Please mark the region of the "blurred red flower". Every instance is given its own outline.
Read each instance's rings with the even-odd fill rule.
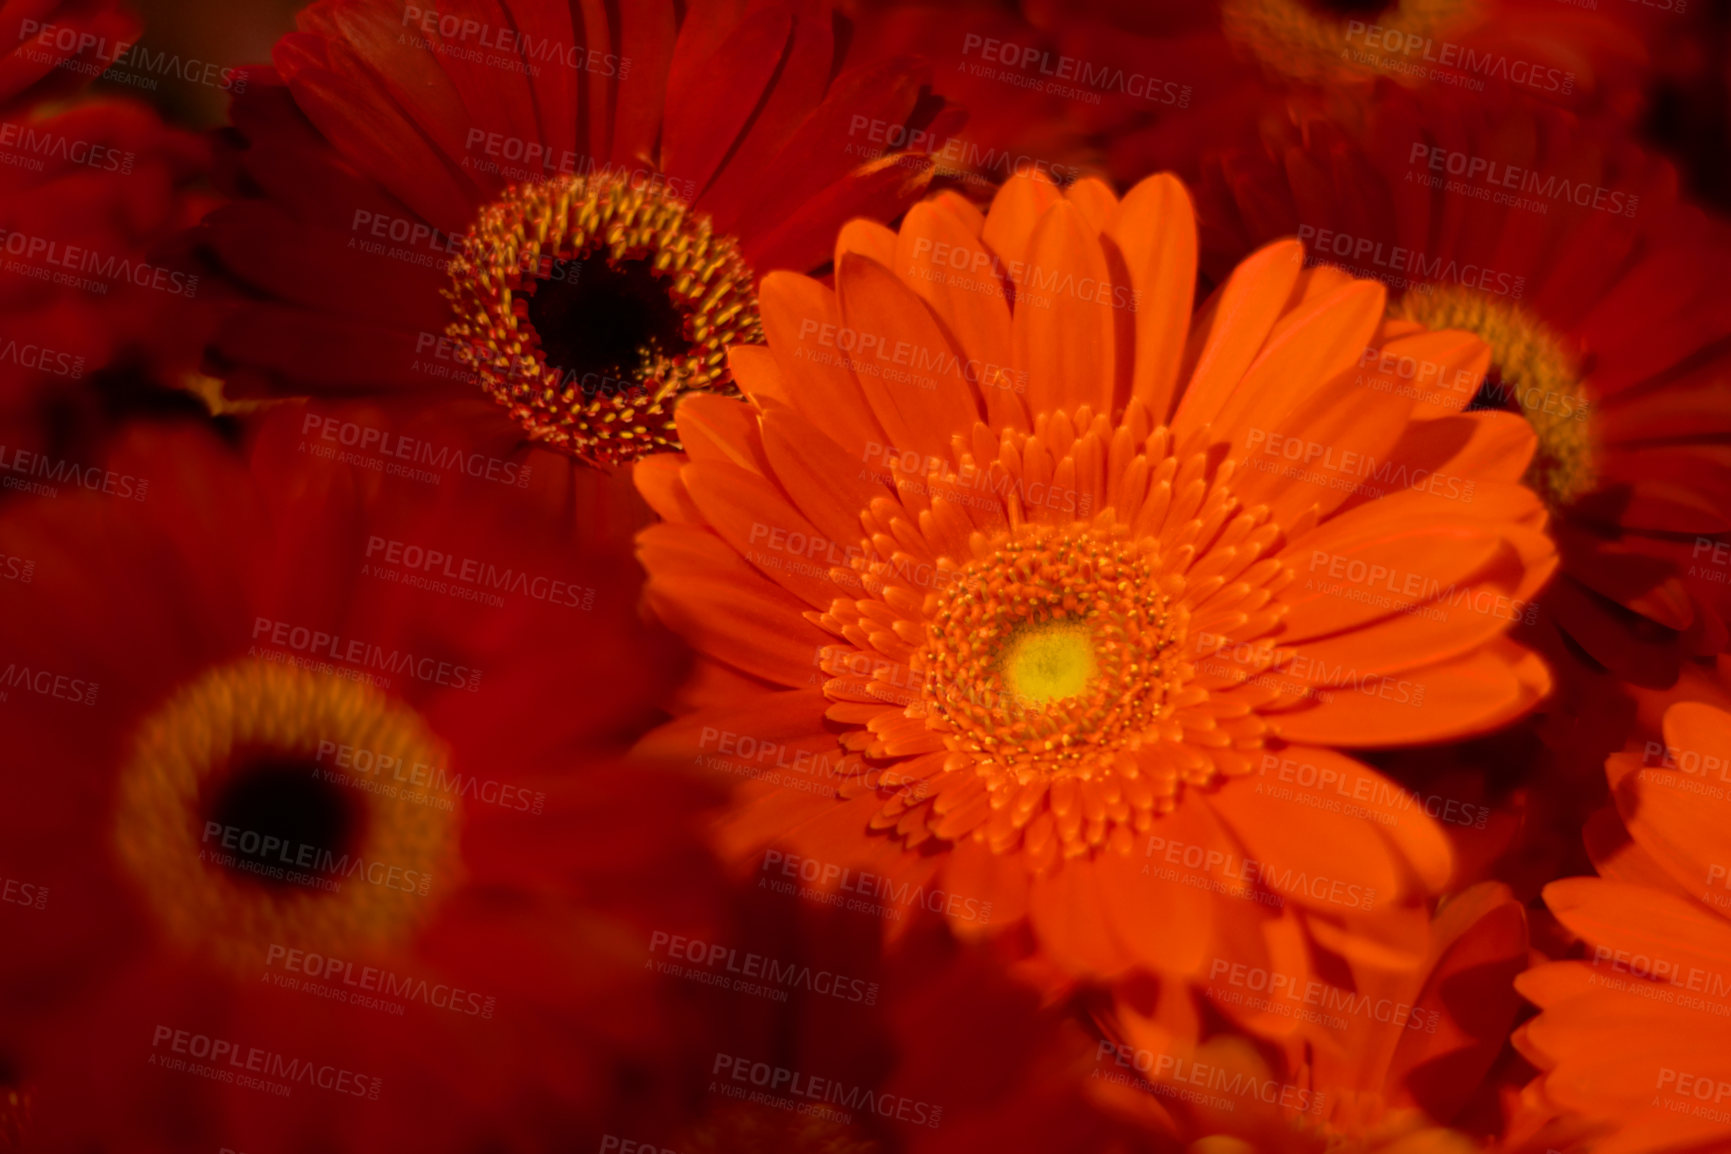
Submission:
[[[1513,411],[1532,425],[1540,442],[1526,479],[1547,501],[1564,574],[1536,607],[1516,607],[1523,624],[1551,634],[1543,648],[1565,667],[1583,653],[1627,680],[1661,687],[1675,679],[1681,658],[1723,649],[1731,607],[1724,546],[1731,524],[1731,302],[1712,288],[1731,253],[1731,231],[1679,198],[1673,169],[1612,129],[1508,92],[1493,108],[1451,92],[1412,97],[1385,84],[1372,102],[1298,100],[1264,120],[1253,143],[1236,142],[1202,155],[1198,197],[1205,267],[1218,279],[1247,253],[1278,236],[1298,235],[1310,244],[1313,260],[1388,283],[1391,317],[1476,333],[1491,349],[1490,375],[1471,407]],[[1402,378],[1420,413],[1458,389],[1433,365],[1413,364]]]
[[[245,462],[211,434],[188,428],[142,428],[106,459],[104,489],[17,502],[0,521],[12,611],[0,623],[0,672],[10,765],[0,805],[0,874],[29,886],[30,902],[6,904],[0,1056],[30,1097],[33,1139],[51,1148],[210,1149],[546,1149],[626,1092],[617,1070],[654,1052],[661,1015],[634,945],[650,927],[696,932],[706,926],[713,885],[695,824],[710,795],[680,776],[614,762],[681,665],[676,647],[635,613],[637,575],[628,557],[593,554],[523,507],[511,515],[473,487],[449,486],[420,501],[370,468],[324,460],[293,405],[264,420]]]
[[[210,206],[212,198],[197,185],[208,173],[208,149],[202,140],[166,125],[146,106],[129,102],[101,100],[56,113],[28,112],[0,122],[0,437],[7,475],[33,473],[33,462],[16,460],[19,450],[94,466],[102,432],[153,389],[178,385],[195,366],[206,332],[208,288],[184,259],[182,235]]]

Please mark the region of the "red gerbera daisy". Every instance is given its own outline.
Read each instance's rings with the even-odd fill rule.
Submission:
[[[36,0],[5,4],[0,14],[0,115],[16,115],[27,107],[82,88],[127,54],[142,27],[137,16],[118,0]]]
[[[862,12],[866,50],[911,44],[932,60],[945,89],[971,111],[966,133],[945,145],[956,156],[988,160],[984,167],[1052,162],[1054,173],[1097,160],[1123,186],[1159,170],[1182,170],[1189,156],[1242,129],[1275,94],[1300,90],[1352,90],[1368,100],[1369,86],[1380,78],[1412,88],[1485,93],[1506,82],[1538,98],[1579,109],[1608,110],[1627,122],[1642,108],[1646,42],[1681,25],[1678,12],[1631,3],[1567,4],[1549,0],[1192,0],[1021,0],[1020,4],[890,0],[851,0]]]
[[[496,403],[500,439],[544,444],[590,462],[613,463],[671,445],[671,404],[686,391],[732,391],[724,347],[763,341],[755,284],[771,269],[814,270],[826,261],[836,229],[852,215],[891,219],[923,191],[932,169],[926,158],[882,151],[859,126],[901,133],[925,125],[943,106],[923,93],[926,72],[902,59],[840,73],[844,42],[821,0],[764,0],[741,6],[661,0],[630,4],[461,1],[425,9],[395,0],[322,0],[308,9],[234,106],[228,163],[240,202],[211,216],[203,234],[225,271],[253,297],[226,320],[213,352],[239,389],[280,394],[366,393],[427,403],[442,396],[483,394]]]
[[[556,544],[539,514],[510,517],[457,485],[421,501],[365,467],[327,462],[301,436],[297,405],[268,418],[247,467],[200,429],[149,429],[126,439],[104,466],[120,491],[16,503],[0,523],[0,551],[15,562],[0,632],[0,712],[9,764],[0,811],[0,873],[6,884],[0,1065],[29,1091],[36,1141],[53,1149],[549,1149],[634,1086],[616,1068],[649,1059],[662,1020],[635,945],[649,929],[702,931],[709,874],[692,826],[705,794],[651,768],[611,765],[679,663],[666,637],[639,622],[631,563]]]
[[[95,466],[98,450],[91,437],[114,409],[132,403],[149,384],[174,384],[197,364],[205,295],[195,272],[177,260],[176,237],[209,208],[209,198],[194,189],[208,169],[207,149],[198,138],[166,127],[154,112],[139,104],[110,101],[84,105],[51,116],[29,114],[0,122],[0,474],[9,490],[62,480],[69,468]]]
[[[1274,237],[1297,234],[1309,242],[1313,260],[1384,281],[1391,286],[1390,316],[1477,333],[1491,349],[1491,376],[1471,407],[1511,409],[1535,428],[1540,447],[1526,478],[1551,509],[1564,575],[1534,617],[1628,681],[1663,686],[1675,678],[1682,653],[1716,653],[1727,641],[1731,463],[1731,302],[1714,287],[1731,247],[1726,229],[1678,199],[1672,168],[1610,131],[1512,94],[1491,110],[1459,96],[1432,93],[1418,100],[1385,86],[1373,102],[1298,103],[1263,125],[1259,143],[1206,155],[1199,195],[1205,268],[1222,277],[1236,260]],[[1460,392],[1430,366],[1414,365],[1406,385],[1424,407]]]

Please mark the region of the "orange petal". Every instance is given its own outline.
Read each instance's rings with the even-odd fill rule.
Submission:
[[[1013,310],[1012,343],[1017,367],[1027,375],[1027,408],[1034,417],[1061,409],[1072,412],[1086,403],[1097,412],[1113,411],[1116,364],[1115,351],[1114,291],[1100,241],[1090,234],[1076,207],[1059,201],[1041,217],[1029,244]]]
[[[803,416],[851,453],[863,454],[867,443],[884,443],[884,434],[840,350],[833,346],[843,326],[839,302],[833,291],[809,277],[778,270],[765,277],[759,287],[760,310],[769,345],[782,372],[788,395]]]
[[[1303,906],[1324,911],[1377,909],[1404,896],[1406,870],[1373,822],[1333,807],[1326,793],[1282,786],[1259,776],[1230,779],[1208,797],[1208,805],[1257,863],[1258,880],[1269,889]]]
[[[865,537],[860,518],[875,499],[892,497],[888,488],[863,474],[847,453],[796,412],[781,411],[764,414],[762,424],[765,452],[777,480],[803,514],[841,550],[841,555],[816,558],[819,564],[845,565]]]
[[[1074,181],[1064,192],[1064,199],[1078,210],[1090,232],[1097,235],[1104,231],[1116,212],[1119,203],[1110,186],[1098,177],[1088,176]]]
[[[1167,173],[1145,179],[1127,193],[1107,231],[1123,256],[1134,295],[1136,314],[1132,395],[1145,402],[1157,425],[1169,418],[1191,318],[1197,273],[1197,227],[1188,192],[1177,178]]]
[[[1016,372],[1011,351],[1011,313],[999,262],[956,216],[928,200],[910,209],[900,232],[892,269],[925,300],[963,353],[967,378],[979,389],[986,406],[988,424],[995,429],[1009,426],[1026,430],[1030,427],[1020,399],[1027,391],[1027,376]]]
[[[1334,291],[1285,314],[1271,332],[1264,347],[1211,420],[1217,437],[1243,446],[1255,431],[1284,430],[1286,415],[1318,392],[1333,397],[1337,405],[1357,400],[1351,382],[1335,380],[1361,360],[1386,304],[1386,289],[1374,281],[1350,281]]]
[[[729,370],[739,389],[761,409],[769,402],[791,406],[792,402],[779,366],[771,350],[762,345],[733,345],[727,351]]]
[[[1085,858],[1066,861],[1052,874],[1032,881],[1029,898],[1029,915],[1042,951],[1054,957],[1068,970],[1098,978],[1111,978],[1124,972],[1133,961],[1112,932],[1106,913],[1107,901],[1102,892],[1102,876],[1093,863]]]
[[[659,617],[701,652],[751,674],[791,688],[809,688],[822,679],[817,666],[818,651],[836,640],[804,619],[804,604],[760,575],[713,533],[687,526],[663,524],[651,526],[639,534],[638,546],[645,568],[654,574],[647,587],[647,599]]]
[[[844,225],[837,236],[833,260],[838,269],[844,255],[851,252],[865,256],[887,266],[892,266],[898,237],[895,232],[877,221],[861,218],[852,220]]]
[[[1441,827],[1427,813],[1426,801],[1413,790],[1394,782],[1363,763],[1333,749],[1294,744],[1280,750],[1267,750],[1260,756],[1257,776],[1236,779],[1231,787],[1240,790],[1259,784],[1264,795],[1290,801],[1302,794],[1313,803],[1319,797],[1325,805],[1356,814],[1388,840],[1422,889],[1433,894],[1447,889],[1454,868],[1453,851]],[[1296,811],[1288,806],[1288,818]]]
[[[1190,337],[1186,360],[1194,353],[1194,367],[1172,422],[1174,430],[1186,432],[1211,422],[1237,386],[1286,307],[1303,265],[1303,248],[1295,239],[1273,242],[1244,260],[1202,311]]]
[[[842,590],[828,577],[827,566],[819,559],[831,556],[839,547],[793,508],[780,491],[763,477],[721,462],[692,462],[682,473],[685,488],[711,528],[761,573],[815,609],[827,612]]]
[[[761,475],[767,471],[757,424],[757,412],[748,404],[737,399],[710,393],[696,392],[683,396],[676,409],[676,423],[686,455],[694,461],[725,463]]]
[[[1265,715],[1273,730],[1288,741],[1351,748],[1370,748],[1459,739],[1491,731],[1530,711],[1549,690],[1550,679],[1538,657],[1505,640],[1455,660],[1405,671],[1399,676],[1348,677],[1349,669],[1335,669],[1326,672],[1343,687],[1316,691],[1305,704],[1289,712]]]
[[[933,457],[947,457],[952,434],[970,430],[981,414],[972,389],[960,373],[960,356],[924,302],[883,265],[857,254],[846,254],[836,274],[842,315],[854,348],[848,351],[861,391],[894,447],[914,449]]]
[[[1434,332],[1427,330],[1388,340],[1377,357],[1366,367],[1394,375],[1397,380],[1409,382],[1417,394],[1414,416],[1424,418],[1442,417],[1461,412],[1475,395],[1490,364],[1490,348],[1475,334],[1454,330]]]
[[[663,453],[641,458],[633,468],[633,480],[639,492],[657,515],[666,521],[689,524],[702,524],[702,516],[685,491],[679,473],[688,460],[683,454]]]
[[[1731,909],[1731,745],[1731,714],[1701,702],[1680,702],[1669,707],[1663,719],[1664,749],[1647,751],[1643,766],[1625,776],[1613,793],[1619,812],[1633,840],[1666,870],[1685,891],[1713,900],[1720,910]]]
[[[1049,206],[1060,200],[1060,194],[1055,184],[1041,172],[1035,171],[1015,174],[1000,187],[987,214],[981,238],[1006,268],[1019,267],[1023,261],[1037,223]]]

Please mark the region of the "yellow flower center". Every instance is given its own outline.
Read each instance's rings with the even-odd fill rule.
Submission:
[[[1408,82],[1426,77],[1440,50],[1434,41],[1454,30],[1482,20],[1483,0],[1396,0],[1392,3],[1351,0],[1222,0],[1222,22],[1227,37],[1249,50],[1270,73],[1305,83],[1320,83],[1349,76],[1366,77],[1381,75]]]
[[[926,674],[926,700],[956,735],[955,742],[1018,777],[1092,775],[1102,755],[1139,740],[1161,714],[1180,672],[1169,659],[1184,615],[1172,613],[1154,541],[1133,541],[1128,534],[1076,523],[1064,528],[1030,524],[1004,535],[993,550],[960,566],[937,602],[919,664]]]
[[[1089,630],[1074,625],[1054,624],[1025,630],[1006,655],[1003,667],[1004,680],[1015,698],[1037,704],[1079,696],[1094,678],[1097,670],[1093,640]]]
[[[1259,708],[1304,698],[1310,687],[1274,668],[1284,654],[1267,640],[1285,614],[1278,595],[1295,573],[1273,554],[1284,537],[1264,504],[1246,508],[1232,493],[1233,460],[1212,461],[1199,440],[1181,447],[1134,402],[1117,424],[1087,408],[1044,414],[1034,432],[977,430],[973,449],[958,441],[953,459],[888,465],[899,500],[879,497],[861,512],[864,546],[831,576],[858,597],[838,597],[818,622],[841,641],[824,649],[820,660],[834,720],[863,723],[840,739],[861,786],[892,794],[870,822],[917,845],[929,837],[979,836],[996,853],[1025,845],[1036,865],[1127,842],[1177,806],[1184,790],[1252,772],[1270,729]],[[1075,486],[1085,470],[1096,470],[1093,485]]]
[[[1577,362],[1557,333],[1520,306],[1463,287],[1438,285],[1424,292],[1407,292],[1391,310],[1394,316],[1415,321],[1435,330],[1456,329],[1472,332],[1484,340],[1491,350],[1492,368],[1471,407],[1504,409],[1522,414],[1537,434],[1539,447],[1524,479],[1554,511],[1562,511],[1595,488],[1597,478],[1591,436],[1590,405]]]
[[[679,446],[671,423],[674,402],[687,391],[734,391],[726,359],[727,345],[764,342],[751,274],[733,237],[715,234],[709,221],[659,184],[644,185],[613,174],[594,174],[513,187],[482,211],[449,266],[454,319],[445,330],[487,394],[521,424],[530,438],[594,464],[612,465]]]
[[[380,766],[420,767],[449,765],[448,754],[417,713],[368,687],[330,674],[244,659],[209,671],[177,692],[141,724],[119,783],[113,840],[119,858],[169,942],[241,974],[256,972],[272,947],[310,949],[336,956],[360,954],[397,945],[428,919],[441,898],[459,881],[457,800],[383,791],[374,779]]]

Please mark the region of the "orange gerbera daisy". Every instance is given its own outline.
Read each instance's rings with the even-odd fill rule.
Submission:
[[[1263,125],[1261,141],[1206,156],[1199,188],[1205,268],[1222,277],[1242,255],[1278,236],[1296,234],[1312,243],[1312,258],[1391,285],[1391,315],[1475,332],[1492,350],[1491,378],[1471,404],[1519,412],[1538,432],[1539,449],[1527,478],[1551,510],[1565,575],[1531,618],[1568,639],[1568,646],[1546,641],[1547,653],[1583,652],[1627,680],[1660,687],[1675,679],[1682,654],[1718,652],[1727,641],[1731,468],[1731,305],[1712,287],[1731,249],[1728,231],[1679,199],[1671,167],[1605,129],[1511,93],[1491,111],[1460,95],[1430,94],[1419,100],[1385,86],[1373,103],[1298,101]],[[1426,398],[1464,386],[1413,371],[1406,386]]]
[[[1717,685],[1702,687],[1684,681],[1663,716],[1662,731],[1649,731],[1605,764],[1616,811],[1588,826],[1587,841],[1600,876],[1556,881],[1545,890],[1546,903],[1563,925],[1583,942],[1583,958],[1539,967],[1523,976],[1518,986],[1542,1011],[1515,1036],[1521,1051],[1543,1072],[1536,1091],[1544,1105],[1582,1117],[1605,1134],[1593,1148],[1601,1154],[1719,1149],[1731,1134],[1731,817],[1731,664],[1721,657]]]
[[[1393,973],[1356,965],[1346,985],[1217,959],[1206,989],[1215,1005],[1237,1016],[1263,1014],[1291,1019],[1301,1025],[1276,1055],[1264,1054],[1238,1034],[1217,1033],[1199,1045],[1189,1044],[1185,1033],[1121,1000],[1098,1058],[1107,1084],[1153,1095],[1169,1120],[1166,1125],[1197,1152],[1328,1154],[1461,1154],[1481,1148],[1466,1132],[1468,1105],[1486,1092],[1486,1077],[1502,1053],[1519,1006],[1512,979],[1527,966],[1526,913],[1505,887],[1486,882],[1445,900],[1437,912],[1431,949],[1422,966]]]
[[[420,6],[397,0],[323,0],[306,8],[234,105],[227,158],[237,203],[210,216],[202,237],[226,273],[248,291],[216,338],[211,356],[237,390],[282,395],[359,393],[425,405],[484,395],[496,406],[490,428],[502,444],[536,443],[589,462],[611,464],[671,445],[671,407],[688,390],[733,391],[724,346],[762,341],[754,285],[769,270],[821,266],[837,228],[852,215],[892,218],[925,191],[930,160],[880,142],[923,137],[944,106],[925,91],[926,70],[904,58],[844,71],[845,45],[823,0],[756,0],[738,5],[471,0]]]
[[[1378,376],[1378,358],[1416,357],[1481,372],[1487,355],[1478,339],[1385,318],[1382,286],[1304,265],[1301,245],[1282,241],[1253,255],[1191,322],[1197,236],[1186,190],[1169,175],[1146,180],[1120,201],[1101,181],[1081,180],[1064,193],[1036,175],[1010,180],[984,215],[949,193],[914,207],[899,232],[857,221],[838,238],[835,290],[796,274],[770,276],[762,289],[768,349],[734,348],[733,367],[751,401],[693,397],[677,417],[688,455],[659,455],[638,464],[638,488],[667,521],[639,535],[651,604],[708,662],[687,695],[692,712],[648,744],[760,776],[741,790],[724,842],[742,860],[764,849],[765,884],[843,887],[891,916],[911,899],[945,912],[964,935],[1028,921],[1048,960],[1099,978],[1140,966],[1194,976],[1223,937],[1253,952],[1313,939],[1346,951],[1422,938],[1422,899],[1448,882],[1451,858],[1437,826],[1394,785],[1339,749],[1458,739],[1520,717],[1550,686],[1541,662],[1506,638],[1509,604],[1531,597],[1555,566],[1540,499],[1519,483],[1535,441],[1524,423],[1497,412],[1415,419],[1412,401]]]

